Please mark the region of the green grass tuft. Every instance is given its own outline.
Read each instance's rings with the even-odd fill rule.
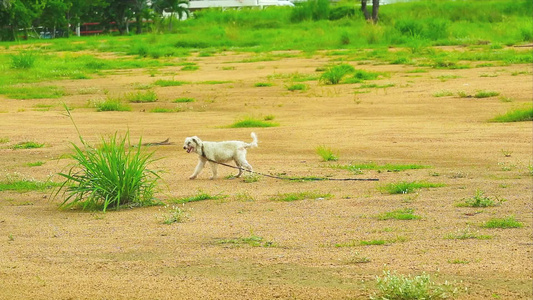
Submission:
[[[11,60],[11,68],[16,69],[28,69],[33,68],[34,64],[36,60],[36,57],[34,53],[30,51],[22,51],[15,55],[12,55]]]
[[[315,150],[317,154],[321,157],[323,161],[337,161],[338,159],[338,154],[333,152],[330,148],[323,145],[319,146],[315,149]]]
[[[186,203],[193,202],[208,200],[212,200],[225,198],[226,196],[218,194],[219,195],[211,195],[205,192],[200,191],[195,195],[191,196],[182,198],[174,199],[173,198],[170,202],[177,204],[182,204]]]
[[[464,202],[460,203],[459,203],[455,206],[462,207],[489,207],[498,206],[502,204],[502,203],[506,201],[506,199],[500,199],[496,198],[496,200],[494,200],[487,196],[485,196],[483,191],[477,190],[474,196],[471,198],[464,199]]]
[[[485,98],[499,96],[500,94],[499,92],[491,91],[478,91],[474,96],[474,98]]]
[[[418,189],[425,188],[429,188],[442,187],[446,185],[440,184],[424,182],[410,182],[400,181],[402,182],[392,183],[380,187],[380,191],[392,194],[404,194],[411,193]]]
[[[65,95],[64,89],[54,86],[24,86],[0,86],[0,94],[6,95],[8,98],[24,100],[29,99],[59,98]]]
[[[494,218],[482,224],[483,229],[484,228],[500,228],[504,229],[511,228],[519,228],[524,227],[522,223],[516,220],[514,216],[510,216],[506,218]]]
[[[94,147],[87,144],[80,134],[79,136],[82,146],[80,147],[72,143],[74,153],[70,156],[75,162],[66,173],[58,173],[66,179],[54,195],[57,196],[61,191],[66,197],[61,204],[62,208],[77,207],[84,209],[101,210],[105,212],[108,208],[119,209],[122,205],[139,206],[153,205],[155,192],[160,178],[156,171],[151,170],[147,167],[156,160],[152,158],[153,153],[143,153],[142,139],[135,145],[130,144],[129,132],[121,138],[116,133],[108,139],[102,138],[101,145]],[[65,107],[71,119],[70,111]]]
[[[396,299],[400,300],[419,299],[444,299],[454,295],[454,290],[448,284],[442,285],[438,285],[431,280],[430,276],[424,273],[422,275],[414,276],[397,275],[396,272],[391,272],[387,270],[383,272],[383,277],[376,277],[376,280],[379,293],[370,298],[375,299]]]
[[[174,100],[171,102],[178,103],[186,103],[193,102],[196,100],[192,98],[179,98]]]
[[[307,199],[327,199],[333,197],[333,195],[328,193],[326,194],[315,192],[300,192],[298,193],[289,193],[279,194],[275,196],[271,197],[271,200],[276,201],[289,202]]]
[[[279,124],[273,122],[260,120],[249,117],[246,118],[228,126],[230,128],[245,128],[264,127],[275,127],[279,126]]]
[[[421,219],[421,217],[417,215],[414,214],[414,210],[409,208],[405,208],[407,209],[400,209],[389,212],[382,213],[377,216],[378,220],[388,220],[392,219],[397,220],[416,220]]]
[[[108,98],[108,99],[101,101],[95,103],[95,108],[96,106],[98,112],[109,111],[130,111],[132,110],[130,106],[122,103],[123,102],[119,99]]]
[[[162,87],[177,86],[186,85],[184,84],[189,84],[190,82],[181,81],[167,80],[158,80],[154,82],[154,84]]]
[[[533,121],[533,107],[531,108],[521,109],[517,109],[496,117],[491,120],[494,122],[518,122],[529,121]]]
[[[44,144],[37,143],[35,142],[29,141],[27,142],[21,142],[13,146],[12,145],[12,149],[31,149],[40,148],[44,147]]]
[[[295,91],[299,90],[300,91],[304,91],[308,89],[308,86],[305,84],[293,84],[286,87],[289,91]]]
[[[43,182],[34,180],[23,179],[21,180],[13,178],[8,178],[5,180],[0,182],[0,191],[13,191],[22,193],[32,191],[44,191],[51,188],[55,187],[60,186],[60,183],[57,183],[50,181]]]
[[[140,92],[135,92],[129,93],[124,96],[125,100],[135,103],[146,103],[153,102],[157,101],[157,95],[154,91],[150,91],[142,92],[138,91]]]

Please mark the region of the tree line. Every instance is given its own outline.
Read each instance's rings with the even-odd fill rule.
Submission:
[[[129,23],[133,24],[133,31],[139,35],[143,30],[143,21],[163,18],[164,12],[170,15],[172,20],[175,15],[181,18],[184,14],[188,15],[187,0],[0,0],[0,40],[14,40],[23,37],[27,37],[32,28],[40,28],[49,30],[53,37],[58,34],[67,37],[74,31],[76,25],[91,22],[100,23],[106,30],[115,29],[122,35],[130,31]]]

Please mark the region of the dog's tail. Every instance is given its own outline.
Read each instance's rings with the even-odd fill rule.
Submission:
[[[246,148],[251,148],[258,147],[258,142],[257,135],[253,132],[252,131],[251,136],[253,140],[252,143],[247,144]]]

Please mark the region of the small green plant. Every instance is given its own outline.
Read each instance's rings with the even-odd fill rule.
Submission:
[[[500,228],[504,229],[511,228],[519,228],[524,227],[522,223],[516,220],[514,216],[508,216],[510,217],[502,218],[494,218],[482,224],[483,229],[484,228]]]
[[[260,83],[256,83],[255,82],[254,87],[268,87],[273,86],[273,84],[271,83],[258,82]]]
[[[98,112],[111,111],[131,111],[131,107],[128,105],[123,104],[121,100],[112,98],[107,98],[106,100],[100,101],[99,101],[94,104]]]
[[[36,60],[36,57],[33,52],[29,51],[22,51],[17,54],[12,56],[11,59],[11,68],[16,69],[28,69],[33,68],[34,64]]]
[[[462,203],[457,204],[456,206],[461,207],[489,207],[498,206],[502,204],[502,203],[506,201],[506,199],[501,199],[497,198],[494,200],[489,197],[485,196],[483,191],[479,190],[477,190],[474,196],[471,198],[464,199],[464,202]]]
[[[376,170],[379,172],[385,171],[390,172],[398,172],[408,170],[413,170],[431,168],[431,167],[426,165],[412,164],[401,165],[399,164],[387,164],[379,165],[373,162],[369,162],[367,163],[354,163],[347,165],[330,165],[329,167],[336,169],[342,169],[350,171],[358,174],[362,173],[362,170]]]
[[[28,142],[21,142],[17,144],[12,146],[12,149],[31,149],[40,148],[44,147],[44,144],[39,143],[31,141],[26,141]]]
[[[367,263],[371,262],[371,259],[365,256],[362,256],[358,253],[360,252],[355,251],[346,261],[346,264],[356,264]]]
[[[192,98],[187,98],[183,97],[185,98],[179,98],[172,101],[172,102],[177,103],[186,103],[193,102],[196,100]]]
[[[258,182],[260,180],[261,176],[257,174],[252,173],[252,174],[245,175],[243,178],[243,181],[246,183],[251,183]]]
[[[0,138],[0,144],[4,144],[9,143],[10,139],[8,138]]]
[[[514,122],[533,121],[533,107],[531,108],[522,109],[518,109],[511,111],[507,112],[506,114],[500,115],[492,119],[491,121],[496,122]]]
[[[406,209],[400,209],[389,212],[387,212],[377,215],[378,220],[388,220],[392,219],[399,220],[416,220],[421,219],[421,217],[417,215],[414,214],[414,210],[409,208],[404,208]]]
[[[500,95],[500,93],[499,92],[489,91],[485,91],[481,90],[483,91],[479,91],[473,96],[476,98],[483,98],[494,97]]]
[[[319,145],[321,146],[316,147],[315,152],[321,157],[323,161],[337,161],[338,159],[338,154],[336,153],[328,147],[324,145]]]
[[[371,296],[371,299],[380,299],[384,300],[389,299],[407,300],[430,299],[443,299],[452,296],[455,292],[449,284],[441,285],[437,284],[431,280],[430,276],[424,273],[422,275],[414,276],[397,275],[396,272],[392,272],[388,270],[383,272],[383,277],[376,276],[377,285],[379,292]]]
[[[0,86],[0,94],[5,94],[8,98],[25,100],[28,99],[33,99],[56,98],[60,98],[66,93],[63,89],[56,86],[43,86],[27,85],[22,86]]]
[[[215,242],[218,244],[225,244],[235,246],[248,245],[252,247],[271,247],[275,246],[273,242],[269,241],[265,241],[263,237],[258,236],[252,233],[249,237],[244,237],[232,239],[221,239]]]
[[[175,199],[171,200],[171,202],[177,204],[181,204],[200,201],[209,200],[221,199],[227,197],[224,195],[219,194],[217,195],[211,195],[207,193],[202,191],[197,191],[199,192],[195,195],[187,197]]]
[[[294,84],[286,87],[289,91],[295,91],[299,90],[300,91],[304,91],[308,89],[308,86],[305,84]]]
[[[154,82],[154,84],[163,87],[176,86],[180,86],[185,84],[189,84],[189,82],[182,81],[168,80],[158,80]]]
[[[443,184],[424,182],[410,182],[400,181],[402,182],[392,183],[380,187],[379,189],[384,192],[391,194],[404,194],[411,193],[418,189],[425,188],[429,188],[442,187],[445,185]]]
[[[263,118],[265,121],[271,121],[275,119],[275,116],[273,115],[268,115]]]
[[[0,191],[13,191],[21,193],[32,191],[44,191],[51,188],[59,186],[60,184],[55,182],[49,181],[44,182],[31,179],[21,178],[18,176],[6,176],[5,180],[0,181]]]
[[[9,233],[11,234],[8,234],[8,241],[13,242],[15,240],[13,234]]]
[[[58,174],[66,179],[54,195],[56,196],[62,191],[66,198],[61,204],[62,208],[79,207],[105,211],[109,208],[119,209],[121,205],[154,205],[154,195],[160,176],[154,171],[147,166],[156,160],[152,158],[153,153],[143,153],[142,141],[140,137],[138,144],[134,146],[130,143],[129,132],[120,138],[117,133],[107,139],[102,137],[100,146],[94,147],[89,145],[80,134],[68,108],[64,106],[76,129],[82,146],[78,146],[73,143],[74,153],[70,156],[75,162],[67,172]]]
[[[31,162],[26,164],[27,166],[32,167],[42,166],[45,163],[41,161],[36,161],[38,162]]]
[[[150,112],[155,113],[170,113],[181,112],[184,110],[181,108],[169,108],[155,107],[150,110]]]
[[[333,85],[338,84],[340,83],[344,76],[355,71],[354,67],[348,64],[341,64],[339,65],[338,65],[327,68],[320,78],[320,81],[324,83],[325,84],[329,84]]]
[[[385,240],[380,239],[376,240],[362,240],[358,243],[362,246],[380,245],[384,245],[388,242]]]
[[[135,103],[146,103],[153,102],[157,101],[157,95],[154,91],[148,90],[150,91],[140,92],[142,91],[129,93],[124,96],[124,97],[127,101]]]
[[[181,68],[181,71],[195,71],[199,69],[199,66],[193,63],[186,65]]]
[[[321,199],[325,199],[333,197],[333,195],[328,193],[324,194],[325,193],[311,192],[300,192],[298,193],[289,193],[279,194],[275,196],[271,197],[271,200],[276,201],[289,202],[307,199],[314,199],[316,200]]]
[[[175,223],[181,223],[185,221],[188,217],[188,215],[185,209],[178,206],[172,206],[169,210],[168,214],[163,215],[163,219],[162,223],[168,225]]]
[[[469,239],[474,239],[485,240],[492,239],[492,236],[488,235],[482,235],[477,231],[473,231],[468,227],[464,229],[460,229],[453,233],[447,234],[445,237],[445,239],[466,240]]]
[[[454,93],[451,91],[446,90],[442,90],[437,92],[436,92],[432,95],[435,97],[441,97],[452,96]]]
[[[256,119],[251,117],[247,117],[243,119],[234,123],[234,124],[227,126],[230,128],[245,128],[264,127],[276,127],[280,125],[278,124],[273,122],[269,122],[261,120]]]

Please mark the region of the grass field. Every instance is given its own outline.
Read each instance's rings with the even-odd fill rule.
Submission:
[[[522,1],[454,1],[423,1],[409,4],[382,5],[380,24],[373,26],[356,17],[335,19],[347,2],[330,8],[329,17],[312,22],[283,7],[258,10],[200,12],[197,18],[178,24],[176,33],[118,37],[106,36],[24,42],[0,43],[0,170],[0,265],[1,299],[106,298],[118,299],[361,299],[378,298],[529,299],[533,298],[531,214],[532,166],[531,82],[532,64],[531,2]],[[129,154],[146,159],[149,175],[157,175],[158,184],[136,169],[139,181],[148,180],[150,189],[125,202],[112,186],[109,193],[125,204],[115,211],[115,201],[100,212],[100,203],[59,207],[67,197],[56,191],[66,179],[57,173],[81,176],[72,164],[85,161],[84,153],[112,163],[104,176],[87,176],[77,191],[82,193],[116,180],[116,186],[125,187],[119,159],[105,151],[118,141],[114,155]],[[250,143],[250,131],[258,134],[259,148],[249,149],[247,159],[258,173],[302,180],[282,180],[256,175],[236,180],[235,170],[219,166],[219,180],[209,180],[209,166],[194,180],[189,180],[198,158],[182,149],[184,137],[198,135],[203,141],[242,140]],[[335,181],[345,179],[378,179],[374,181]],[[135,201],[143,195],[144,205]]]

